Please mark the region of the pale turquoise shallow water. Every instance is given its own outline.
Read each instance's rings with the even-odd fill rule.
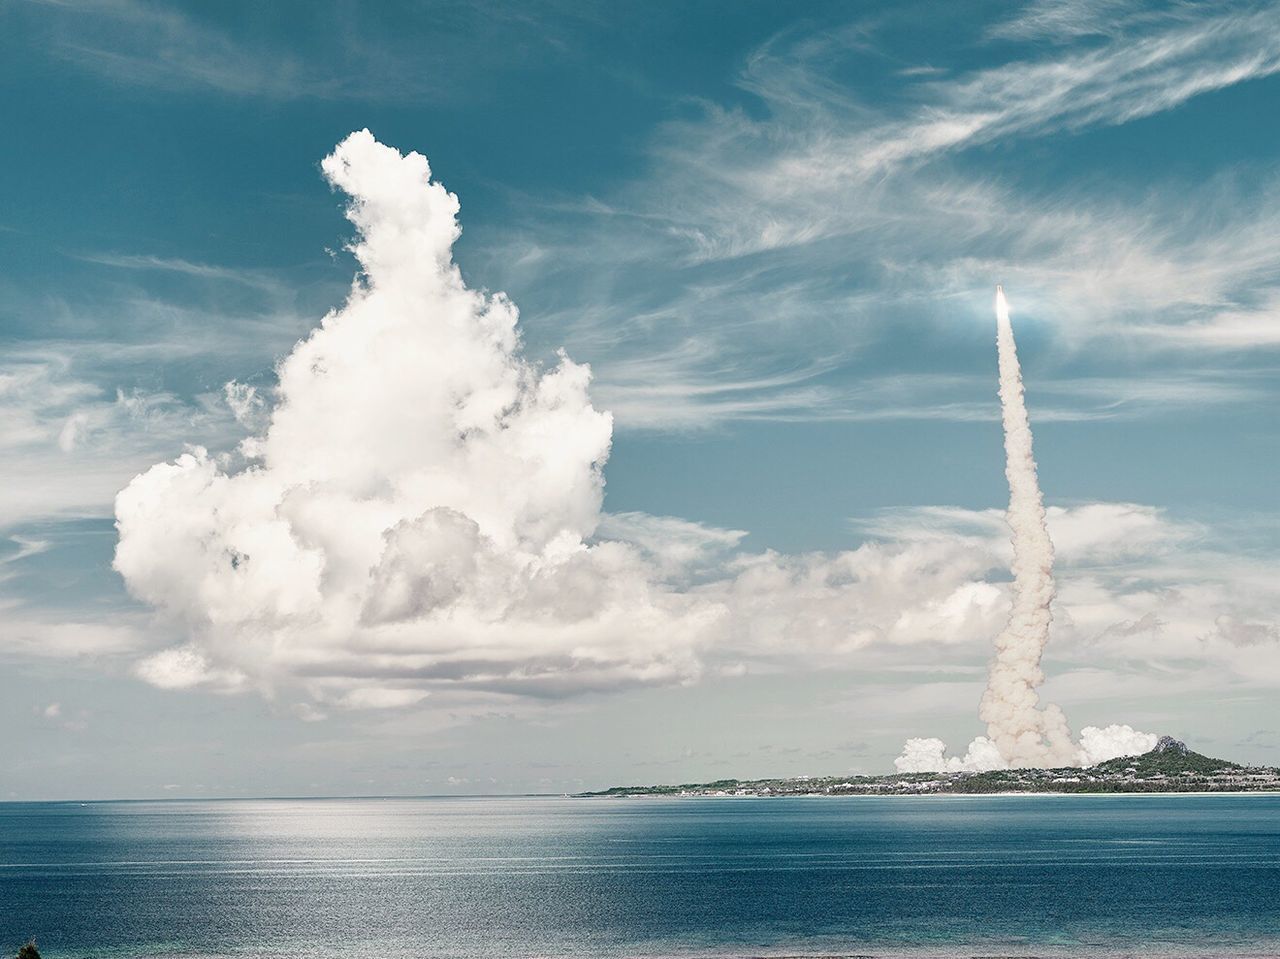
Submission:
[[[269,955],[281,957],[551,957],[827,955],[948,956],[1280,956],[1280,796],[1243,796],[604,800],[542,799],[291,800],[76,804],[0,804],[0,948],[7,950],[35,934],[46,957]]]

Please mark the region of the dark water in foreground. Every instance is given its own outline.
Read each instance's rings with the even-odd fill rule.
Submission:
[[[6,953],[35,934],[46,957],[97,956],[461,957],[759,955],[1280,956],[1280,796],[1244,796],[610,800],[480,799],[249,801],[75,804],[0,804],[0,946]]]

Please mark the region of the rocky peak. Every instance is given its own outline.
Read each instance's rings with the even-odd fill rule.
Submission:
[[[1152,751],[1159,753],[1174,753],[1182,755],[1186,755],[1189,751],[1186,744],[1167,735],[1160,737],[1157,743]]]

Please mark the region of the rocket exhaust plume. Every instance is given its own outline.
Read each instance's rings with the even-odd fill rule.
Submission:
[[[1057,705],[1040,706],[1038,687],[1045,681],[1040,661],[1048,639],[1055,588],[1053,574],[1054,554],[1038,479],[1023,383],[1008,306],[1002,287],[997,285],[995,304],[1001,410],[1010,500],[1006,516],[1012,534],[1013,560],[1012,604],[1009,620],[995,641],[995,652],[978,716],[987,724],[987,736],[974,739],[964,756],[947,757],[941,739],[909,739],[895,765],[900,772],[969,771],[1009,767],[1053,767],[1091,764],[1115,757],[1145,752],[1154,747],[1158,737],[1123,725],[1083,728],[1079,745],[1073,741],[1065,715]]]
[[[1012,532],[1013,560],[1012,609],[1008,623],[995,641],[996,652],[978,714],[988,724],[988,736],[1005,760],[1016,766],[1053,766],[1073,763],[1076,751],[1065,716],[1057,706],[1040,707],[1037,689],[1045,678],[1039,663],[1048,640],[1054,594],[1053,553],[1038,477],[1019,361],[1007,302],[1002,287],[997,286],[995,303],[999,368],[999,388],[1010,499],[1006,518]]]

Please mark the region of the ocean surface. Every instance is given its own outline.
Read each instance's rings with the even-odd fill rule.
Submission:
[[[527,798],[305,800],[0,804],[0,956],[35,935],[45,958],[103,956],[445,957],[805,956],[1280,956],[1280,795],[1219,796],[1066,796],[608,800]]]

